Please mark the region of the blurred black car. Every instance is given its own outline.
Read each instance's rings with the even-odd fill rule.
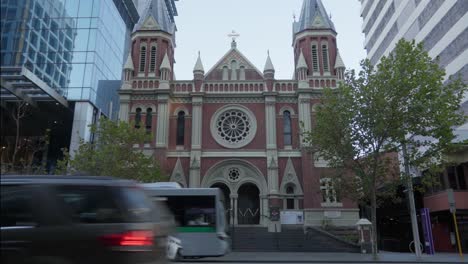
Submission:
[[[164,263],[166,256],[166,240],[160,226],[155,222],[157,211],[142,189],[133,182],[105,177],[43,176],[2,176],[0,180],[1,194],[1,263],[30,264],[54,264],[109,263],[113,264],[128,263]]]

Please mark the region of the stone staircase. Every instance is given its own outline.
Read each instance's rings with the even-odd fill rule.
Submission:
[[[289,252],[359,252],[359,247],[334,236],[331,234],[319,229],[308,229],[307,233],[304,233],[302,226],[294,227],[283,227],[281,233],[269,233],[266,227],[236,227],[231,231],[232,245],[233,251],[248,252],[276,252],[278,251]]]

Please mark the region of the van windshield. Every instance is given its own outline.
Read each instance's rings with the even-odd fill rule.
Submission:
[[[169,196],[167,199],[167,204],[175,218],[179,227],[186,228],[182,231],[193,230],[215,231],[216,223],[216,215],[215,196]],[[190,229],[190,227],[200,227],[195,229]]]

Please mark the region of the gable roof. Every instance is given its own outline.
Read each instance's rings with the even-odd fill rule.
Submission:
[[[229,66],[232,60],[236,60],[238,64],[246,67],[246,69],[252,69],[256,71],[259,75],[263,77],[263,73],[248,60],[246,56],[241,53],[235,46],[232,46],[232,47],[213,67],[207,72],[205,76],[209,76],[214,70],[222,68],[224,66]]]

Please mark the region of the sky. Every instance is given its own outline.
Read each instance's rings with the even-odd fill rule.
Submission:
[[[175,67],[176,80],[193,80],[193,68],[200,50],[205,73],[223,56],[230,50],[231,40],[227,35],[233,30],[241,35],[237,40],[237,47],[259,70],[263,72],[268,49],[276,72],[275,79],[292,79],[294,66],[292,43],[292,30],[293,14],[299,19],[303,0],[181,0],[176,2],[179,16],[175,17],[178,30],[176,34]],[[337,33],[337,40],[340,53],[347,68],[359,69],[359,63],[366,55],[363,45],[365,37],[361,31],[362,19],[360,15],[360,2],[356,0],[322,0],[327,12],[331,14]]]

